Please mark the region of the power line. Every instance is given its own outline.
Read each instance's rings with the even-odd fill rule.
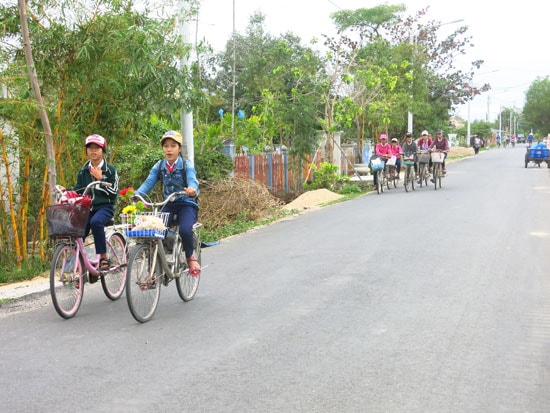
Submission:
[[[327,0],[328,2],[337,8],[341,10],[345,10],[343,8],[338,5],[334,2],[330,0]]]

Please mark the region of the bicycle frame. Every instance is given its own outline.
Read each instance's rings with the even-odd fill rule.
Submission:
[[[191,277],[183,248],[183,243],[178,231],[176,231],[176,237],[171,254],[172,258],[170,261],[164,243],[165,236],[161,234],[142,234],[137,229],[135,234],[128,234],[136,237],[136,243],[132,248],[130,255],[126,283],[126,295],[129,309],[133,317],[138,321],[142,323],[149,321],[153,316],[158,305],[161,285],[167,286],[175,278],[179,296],[184,301],[189,301],[193,299],[199,286],[200,274]],[[163,206],[184,192],[172,193],[165,201],[158,203],[149,203],[141,197],[137,196],[145,205],[153,208],[152,216],[158,216]],[[202,224],[196,222],[193,226],[194,247],[196,258],[200,265],[201,255],[200,239],[197,230]],[[172,222],[166,222],[167,216],[161,216],[166,227],[173,228]]]
[[[127,247],[125,236],[120,230],[121,226],[112,225],[105,227],[107,250],[110,255],[115,258],[115,264],[108,269],[103,271],[99,269],[100,255],[96,254],[94,259],[87,256],[83,237],[62,236],[55,237],[55,246],[50,271],[50,292],[54,307],[60,316],[67,319],[75,316],[81,304],[84,291],[84,284],[88,281],[94,284],[100,277],[104,293],[111,300],[117,300],[123,294],[126,283]],[[84,193],[93,185],[107,185],[107,183],[96,181],[87,186]],[[56,190],[61,193],[59,186]]]

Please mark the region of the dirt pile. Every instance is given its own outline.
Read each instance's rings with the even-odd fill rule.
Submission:
[[[308,191],[302,194],[294,200],[283,207],[283,209],[288,210],[301,210],[309,208],[330,202],[342,198],[343,196],[330,191],[327,189],[317,189],[319,190]]]

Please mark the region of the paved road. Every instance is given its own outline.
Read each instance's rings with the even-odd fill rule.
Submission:
[[[327,207],[229,239],[204,252],[205,269],[197,297],[191,303],[181,303],[173,285],[162,291],[160,306],[152,322],[141,325],[133,321],[124,301],[108,302],[97,284],[88,287],[78,316],[68,321],[59,318],[46,297],[32,310],[0,317],[0,406],[8,412],[50,411],[123,412],[179,411],[230,412],[549,412],[550,400],[550,169],[523,166],[523,148],[490,151],[451,165],[442,190],[427,188],[407,193],[401,188]]]

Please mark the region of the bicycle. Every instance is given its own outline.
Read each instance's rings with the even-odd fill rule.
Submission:
[[[371,160],[371,167],[375,175],[376,179],[376,185],[377,193],[379,194],[384,192],[384,187],[386,184],[384,169],[385,169],[385,164],[380,157],[376,157]]]
[[[388,190],[390,189],[390,185],[392,184],[395,189],[397,186],[398,179],[397,172],[397,168],[395,162],[396,162],[395,157],[391,157],[386,163],[385,173],[386,177],[386,183]]]
[[[47,208],[47,221],[49,236],[55,240],[55,250],[52,257],[50,272],[50,292],[54,308],[61,317],[67,319],[74,317],[78,311],[82,302],[84,291],[84,286],[86,282],[94,283],[100,280],[105,295],[112,301],[118,300],[124,291],[126,280],[126,267],[127,261],[126,240],[123,234],[123,226],[111,224],[105,227],[107,249],[112,265],[108,270],[99,270],[100,255],[96,254],[95,260],[87,256],[83,237],[88,222],[89,208],[76,204],[57,203]],[[110,182],[94,181],[85,187],[84,196],[93,186],[111,186]],[[57,187],[58,195],[62,195],[62,191]]]
[[[409,192],[409,184],[411,189],[415,191],[415,183],[416,177],[414,165],[415,154],[412,154],[407,156],[403,156],[403,163],[405,166],[404,185],[406,192]]]
[[[128,262],[128,272],[126,280],[126,296],[129,309],[133,317],[139,322],[143,323],[149,321],[153,316],[157,308],[159,301],[161,285],[167,286],[175,278],[178,294],[184,302],[192,301],[197,291],[200,279],[200,274],[192,277],[189,271],[181,238],[177,226],[167,222],[170,214],[159,210],[185,191],[172,193],[164,202],[150,203],[138,195],[133,195],[143,202],[145,206],[154,208],[152,212],[138,212],[133,218],[134,224],[148,220],[160,220],[161,226],[156,229],[137,229],[130,227],[126,235],[136,240],[136,244],[132,248]],[[196,222],[193,227],[194,255],[200,266],[201,262],[201,243],[198,229],[203,225]],[[166,233],[175,229],[172,246],[167,245],[168,251],[165,245]]]
[[[428,181],[430,173],[429,173],[430,153],[427,151],[417,151],[418,159],[418,182],[421,188],[423,185],[428,186]]]
[[[436,190],[441,187],[443,173],[442,168],[443,162],[445,158],[445,153],[438,151],[433,151],[431,154],[431,158],[433,165],[433,176],[432,181],[434,184],[434,189]]]

